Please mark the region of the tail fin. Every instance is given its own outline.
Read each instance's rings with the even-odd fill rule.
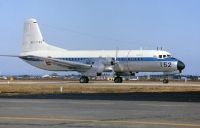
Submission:
[[[26,55],[26,53],[27,53],[35,51],[63,51],[64,49],[59,48],[55,46],[47,44],[44,40],[41,33],[37,22],[36,19],[29,19],[25,21],[24,28],[23,39],[21,55]]]
[[[25,21],[24,28],[23,38],[22,49],[22,54],[23,52],[27,52],[34,51],[41,50],[41,49],[45,43],[44,41],[37,22],[35,19],[29,19]]]

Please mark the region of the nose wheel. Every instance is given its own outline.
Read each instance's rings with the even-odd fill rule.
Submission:
[[[89,82],[89,78],[86,76],[81,76],[80,81],[79,79],[80,83],[88,83]]]
[[[117,76],[117,77],[114,78],[114,82],[117,83],[122,83],[123,81],[122,77]]]

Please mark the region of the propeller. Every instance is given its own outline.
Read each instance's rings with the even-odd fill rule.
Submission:
[[[111,60],[111,65],[114,65],[118,63],[117,59],[118,55],[118,48],[117,46],[115,55],[114,59]]]

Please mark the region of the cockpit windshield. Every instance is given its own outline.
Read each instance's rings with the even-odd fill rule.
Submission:
[[[157,55],[159,56],[157,57],[162,59],[163,58],[168,58],[172,56],[169,54],[165,55]]]

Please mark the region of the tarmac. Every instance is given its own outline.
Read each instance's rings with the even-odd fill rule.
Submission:
[[[106,128],[169,128],[200,128],[200,103],[183,102],[145,101],[127,101],[105,100],[81,100],[59,99],[6,99],[2,98],[4,99],[0,99],[0,128],[41,128]]]
[[[0,85],[10,85],[14,84],[27,85],[38,85],[36,84],[43,85],[77,85],[100,86],[111,86],[116,85],[129,86],[133,86],[137,85],[144,86],[148,85],[149,86],[200,86],[200,82],[193,82],[185,81],[187,82],[181,81],[171,81],[167,84],[163,84],[162,82],[156,81],[126,81],[122,83],[115,83],[112,81],[91,81],[88,83],[79,83],[79,81],[78,80],[74,81],[70,81],[54,80],[15,80],[11,81],[7,80],[1,80],[0,83]]]
[[[76,81],[8,81],[0,81],[0,128],[19,128],[23,127],[28,128],[92,128],[165,128],[200,128],[200,93],[199,88],[200,86],[198,82],[190,82],[186,83],[182,82],[171,82],[167,85],[159,82],[138,82],[132,83],[128,82],[121,84],[117,84],[109,82],[92,82],[88,84],[81,84]],[[106,92],[109,91],[98,93],[91,93],[90,90],[80,93],[67,91],[59,92],[60,90],[56,87],[63,87],[63,89],[73,89],[70,87],[75,87],[81,89],[92,89],[90,88],[98,89],[103,87],[125,90],[125,92],[115,93],[117,92]],[[184,88],[185,91],[174,91],[160,92],[156,89],[168,88],[170,87],[179,89]],[[36,91],[38,88],[43,91],[39,93],[23,93],[32,87],[36,87]],[[58,90],[58,92],[48,93],[44,93],[47,86]],[[141,88],[135,92],[126,92],[126,89],[134,89]],[[149,90],[145,92],[141,90],[148,88]],[[1,89],[9,89],[6,93]],[[193,90],[188,91],[188,87]],[[21,88],[25,88],[25,90],[20,90]],[[149,91],[155,89],[158,91]],[[16,95],[15,91],[19,91]],[[14,92],[11,92],[14,87]]]

